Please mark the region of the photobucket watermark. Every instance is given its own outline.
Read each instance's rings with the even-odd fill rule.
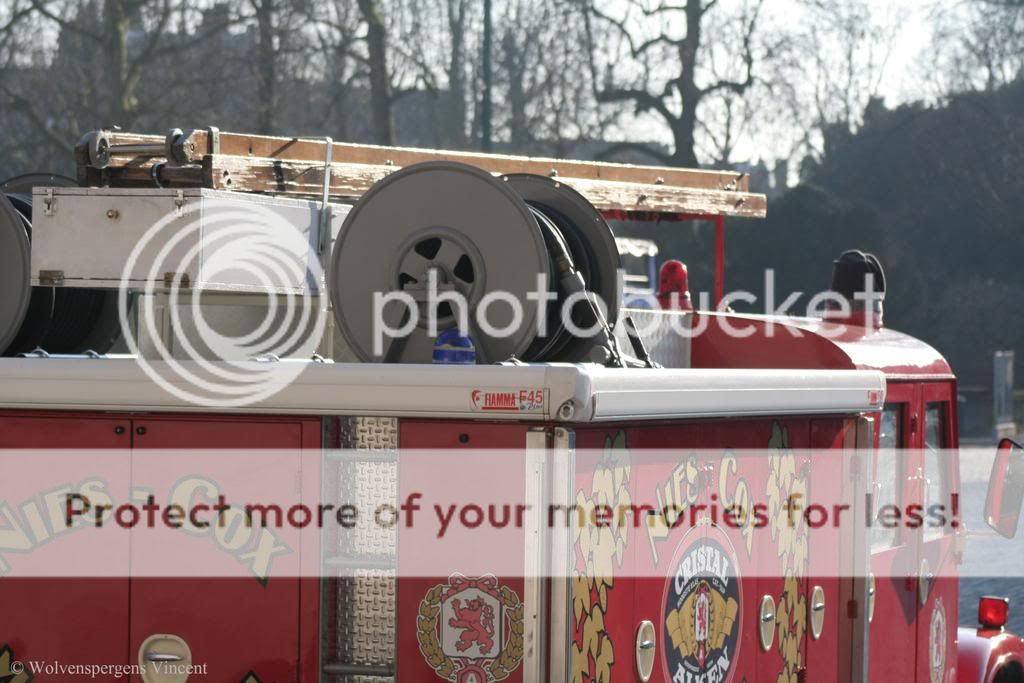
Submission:
[[[422,327],[432,339],[447,328],[455,327],[466,336],[481,334],[491,338],[507,338],[519,334],[525,325],[533,326],[539,339],[565,330],[577,338],[592,338],[597,334],[612,310],[621,310],[620,301],[606,302],[597,293],[586,291],[573,292],[563,297],[552,286],[546,274],[537,274],[534,288],[521,297],[504,290],[492,290],[475,299],[439,283],[438,274],[433,270],[428,273],[427,283],[415,289],[373,293],[373,354],[378,359],[385,354],[388,340],[402,339]],[[699,313],[736,315],[697,315],[635,316],[633,321],[640,338],[667,331],[690,339],[704,333],[713,324],[730,337],[747,338],[759,333],[769,337],[782,333],[799,338],[808,332],[808,323],[816,322],[814,334],[828,338],[836,338],[848,334],[848,324],[860,326],[871,332],[880,326],[884,291],[876,289],[873,275],[867,274],[863,291],[855,292],[852,300],[831,289],[812,294],[800,310],[804,292],[791,292],[780,301],[774,269],[765,269],[763,296],[747,290],[732,290],[715,303],[708,292],[698,292],[694,309]],[[625,271],[619,269],[617,291],[624,292],[625,309],[680,311],[685,293],[668,292],[664,309],[654,291],[624,289]],[[578,316],[579,307],[593,307],[600,315]]]

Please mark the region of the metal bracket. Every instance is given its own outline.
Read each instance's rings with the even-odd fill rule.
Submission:
[[[187,129],[179,134],[173,141],[170,147],[168,160],[178,165],[185,165],[189,164],[192,156],[195,152],[196,147],[194,139],[196,129]]]
[[[213,126],[207,127],[208,141],[207,153],[213,155],[220,154],[220,133],[219,128]]]
[[[44,207],[43,215],[50,216],[54,216],[56,209],[56,199],[54,196],[53,188],[45,188]]]
[[[184,134],[181,128],[174,128],[168,130],[165,135],[164,149],[164,157],[168,162],[175,161],[175,147]]]
[[[38,279],[40,286],[62,286],[64,283],[64,270],[40,270]]]
[[[330,223],[330,215],[329,196],[331,185],[333,146],[333,139],[328,135],[325,139],[325,149],[324,168],[320,214],[319,219],[318,254],[323,254],[329,241]]]
[[[191,285],[189,275],[186,273],[179,274],[174,272],[164,272],[163,279],[164,288],[169,290],[175,288],[176,286],[187,290]]]
[[[176,215],[178,217],[184,216],[184,207],[185,203],[184,192],[182,189],[178,189],[174,200]]]

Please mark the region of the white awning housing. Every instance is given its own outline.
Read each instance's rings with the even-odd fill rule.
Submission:
[[[251,405],[221,409],[194,403],[174,393],[173,388],[188,392],[188,382],[150,361],[165,377],[171,377],[172,388],[153,381],[140,364],[131,359],[0,358],[0,408],[15,409],[200,412],[323,415],[372,415],[429,418],[571,422],[575,423],[761,415],[848,414],[878,410],[885,399],[885,379],[880,372],[852,370],[616,369],[592,365],[544,364],[513,366],[471,366],[308,363],[298,372],[283,373],[276,392]],[[181,362],[182,370],[196,369],[188,362]]]

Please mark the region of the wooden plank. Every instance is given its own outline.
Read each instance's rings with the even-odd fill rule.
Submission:
[[[720,215],[760,218],[766,215],[766,202],[764,195],[741,192],[675,186],[666,184],[632,183],[585,178],[559,177],[560,181],[577,190],[599,210],[675,214]],[[319,196],[322,190],[324,166],[310,162],[251,158],[246,156],[208,155],[204,160],[203,186],[217,189],[247,192],[263,192],[288,195]],[[380,179],[397,170],[395,166],[354,163],[332,163],[330,196],[335,198],[356,199]]]
[[[332,152],[332,159],[341,162],[401,167],[424,161],[444,160],[465,163],[499,174],[528,173],[541,175],[651,184],[668,184],[695,188],[744,191],[748,191],[748,175],[740,173],[619,164],[452,151],[335,143]],[[297,160],[320,160],[324,158],[324,142],[296,139],[233,135],[221,133],[221,154]]]
[[[749,174],[737,172],[636,165],[451,151],[365,145],[335,142],[332,151],[333,160],[345,163],[400,167],[424,161],[447,160],[470,164],[495,173],[530,173],[542,175],[658,185],[662,184],[693,188],[745,192],[749,191]],[[268,158],[292,161],[316,161],[324,159],[324,141],[311,139],[250,135],[220,132],[218,154],[243,157]],[[210,152],[208,132],[195,129],[183,149],[189,161],[197,163]],[[112,144],[149,142],[163,144],[163,137],[114,132],[109,134]],[[113,156],[110,162],[111,167],[127,165],[132,161],[129,157]]]

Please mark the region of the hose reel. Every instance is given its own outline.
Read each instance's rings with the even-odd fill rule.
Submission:
[[[51,174],[29,174],[12,178],[0,184],[0,355],[14,355],[41,348],[51,353],[81,353],[88,350],[104,353],[113,345],[121,332],[117,311],[117,292],[113,290],[92,290],[61,287],[31,287],[32,188],[38,186],[73,187],[78,185],[73,179]]]
[[[544,176],[519,174],[497,177],[469,165],[440,161],[409,165],[378,182],[353,206],[335,242],[330,273],[332,303],[338,329],[360,360],[415,363],[431,363],[434,339],[428,325],[433,305],[438,332],[464,321],[477,350],[477,363],[495,363],[515,358],[523,361],[610,362],[619,355],[609,328],[616,323],[619,257],[612,232],[598,211],[571,188]],[[563,309],[574,324],[587,332],[574,335],[562,317]],[[391,337],[381,333],[383,326],[406,332]]]

